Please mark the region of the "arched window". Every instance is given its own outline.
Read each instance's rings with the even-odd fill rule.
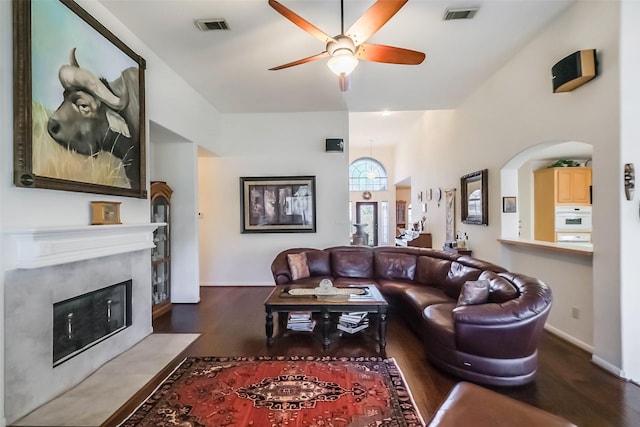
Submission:
[[[386,191],[388,181],[386,171],[380,162],[370,157],[363,157],[358,159],[357,159],[350,165],[349,172],[349,185],[350,191],[363,191],[367,190],[372,191]]]

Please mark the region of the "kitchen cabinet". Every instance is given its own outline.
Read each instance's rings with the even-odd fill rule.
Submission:
[[[554,168],[556,184],[556,204],[575,205],[590,205],[591,201],[590,192],[592,172],[590,167],[571,167],[567,168]]]
[[[545,192],[546,196],[556,205],[591,205],[591,201],[590,190],[592,182],[592,172],[590,167],[562,167],[558,168],[547,168],[534,171],[534,185],[536,189]]]
[[[152,250],[151,254],[152,276],[152,318],[154,319],[171,310],[171,283],[170,218],[170,202],[172,190],[165,182],[155,181],[151,183],[151,222],[160,223],[165,223],[165,225],[161,225],[154,231],[153,238],[155,246]]]
[[[556,206],[591,206],[591,198],[592,171],[590,167],[561,167],[559,168],[547,168],[534,171],[534,239],[543,241],[556,242]]]

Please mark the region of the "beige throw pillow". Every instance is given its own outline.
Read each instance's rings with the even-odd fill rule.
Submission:
[[[480,280],[476,281],[466,281],[462,288],[458,299],[457,306],[470,305],[483,304],[488,302],[490,282],[489,280]]]
[[[302,252],[297,254],[287,254],[287,258],[289,266],[292,276],[292,280],[310,277],[310,273],[307,262],[307,258],[306,253]]]

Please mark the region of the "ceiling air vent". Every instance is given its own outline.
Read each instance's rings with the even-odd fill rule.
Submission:
[[[444,19],[445,20],[472,19],[475,15],[479,8],[467,8],[465,9],[449,9],[445,12]]]
[[[208,19],[196,20],[195,23],[198,28],[203,31],[222,30],[228,30],[229,26],[224,18],[216,18],[212,19]]]

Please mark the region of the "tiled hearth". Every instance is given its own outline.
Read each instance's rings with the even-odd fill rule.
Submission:
[[[66,390],[79,383],[107,361],[129,349],[152,332],[150,287],[151,275],[149,259],[154,224],[35,229],[6,232],[7,253],[13,254],[5,280],[5,416],[9,424]],[[131,326],[89,348],[85,351],[57,366],[53,367],[53,308],[55,303],[116,284],[131,279]]]

